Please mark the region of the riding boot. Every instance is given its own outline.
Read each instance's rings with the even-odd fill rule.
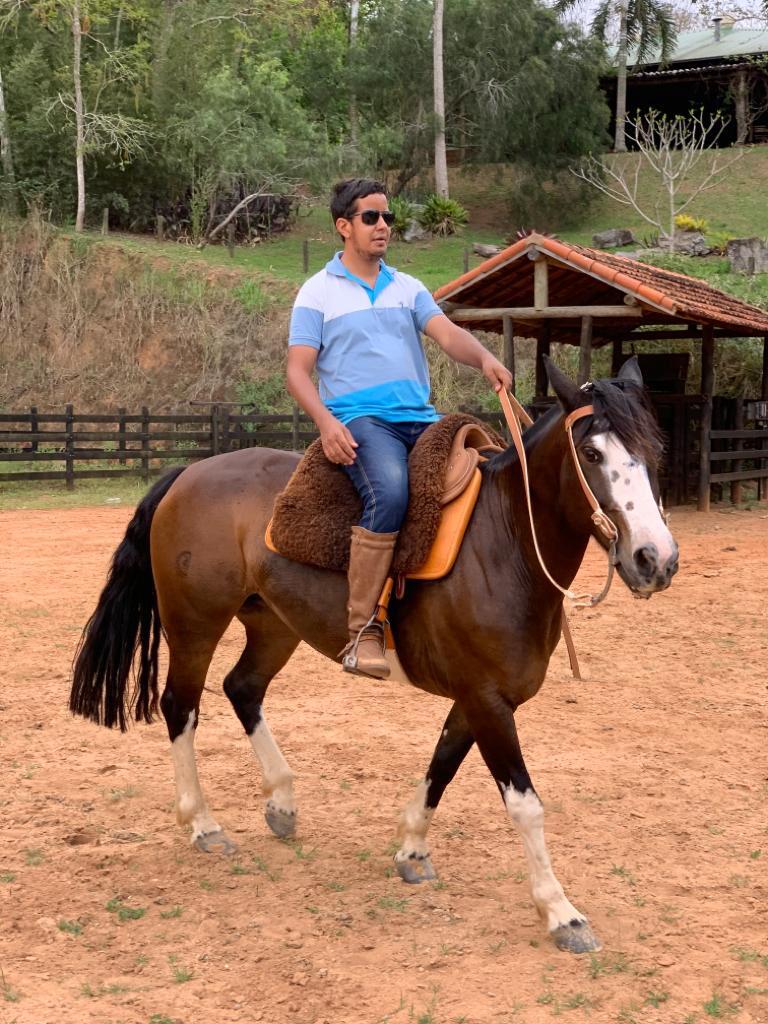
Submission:
[[[385,656],[384,625],[374,619],[377,603],[390,569],[398,533],[374,533],[356,525],[352,530],[348,576],[349,594],[348,610],[349,643],[342,653],[342,663],[345,670],[355,674],[365,675],[380,679],[388,678],[390,671]]]

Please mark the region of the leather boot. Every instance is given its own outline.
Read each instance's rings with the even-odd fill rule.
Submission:
[[[390,671],[385,655],[385,641],[383,624],[372,620],[377,603],[390,569],[398,533],[374,533],[356,525],[352,530],[348,579],[349,590],[348,619],[350,642],[342,653],[343,668],[352,673],[383,679],[389,678]]]

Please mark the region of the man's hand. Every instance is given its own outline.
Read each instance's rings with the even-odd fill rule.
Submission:
[[[481,364],[481,371],[497,393],[503,389],[501,388],[511,389],[513,382],[513,377],[509,370],[497,359],[489,353],[486,353]]]
[[[352,465],[356,457],[355,449],[359,446],[348,428],[335,418],[331,417],[320,426],[322,448],[327,458],[334,463],[344,465]]]

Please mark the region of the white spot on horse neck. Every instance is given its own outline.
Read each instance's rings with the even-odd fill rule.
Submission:
[[[622,522],[615,522],[622,535],[620,543],[627,546],[632,552],[648,544],[655,545],[662,565],[673,554],[675,547],[674,541],[664,522],[652,490],[646,466],[641,460],[630,454],[614,433],[603,433],[591,436],[589,443],[603,455],[601,467],[609,499],[605,511],[615,519],[622,520],[627,529],[621,530]]]

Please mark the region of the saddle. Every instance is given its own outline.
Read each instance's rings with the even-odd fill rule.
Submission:
[[[452,569],[477,500],[481,484],[480,460],[505,448],[501,437],[469,414],[449,414],[423,432],[409,458],[409,505],[394,555],[392,572],[395,577],[434,580],[448,574]],[[293,560],[339,571],[348,569],[350,529],[361,519],[362,501],[343,468],[326,460],[319,439],[311,444],[285,489],[277,497],[264,541],[270,550]]]

